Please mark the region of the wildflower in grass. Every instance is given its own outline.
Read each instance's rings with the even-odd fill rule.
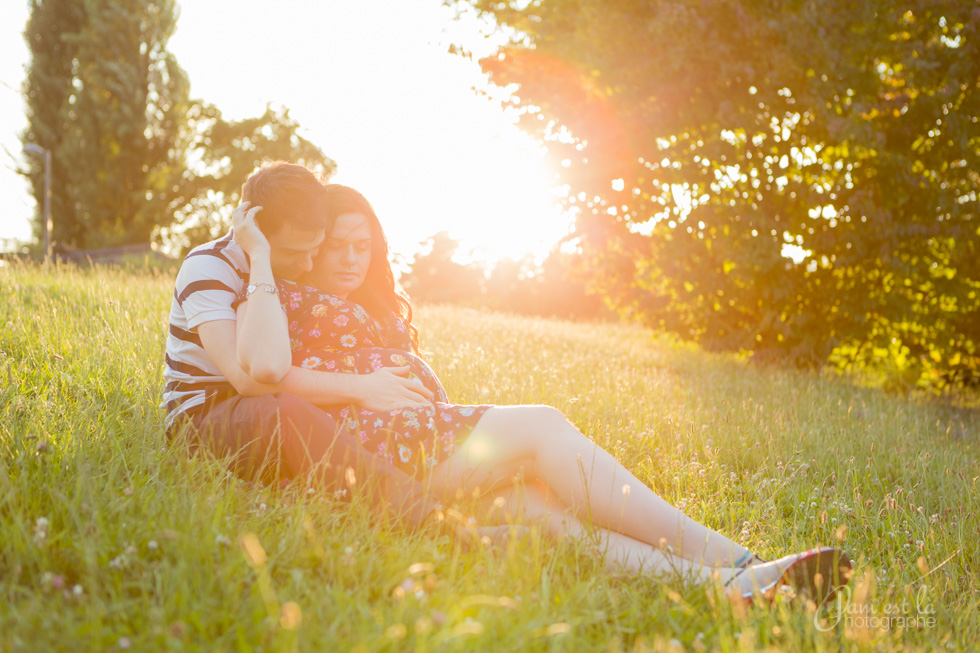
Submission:
[[[231,540],[226,536],[222,534],[218,534],[215,539],[216,546],[227,548],[231,546]]]
[[[40,517],[36,519],[33,532],[34,534],[34,539],[38,544],[42,544],[46,541],[49,524],[49,520],[45,517]]]

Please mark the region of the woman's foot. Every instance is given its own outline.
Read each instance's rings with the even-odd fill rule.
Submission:
[[[801,553],[789,555],[774,561],[750,565],[741,569],[726,569],[728,578],[721,577],[732,596],[750,600],[757,595],[771,601],[786,585],[794,592],[806,594],[819,604],[849,581],[852,567],[850,559],[843,551],[831,548],[817,548]]]

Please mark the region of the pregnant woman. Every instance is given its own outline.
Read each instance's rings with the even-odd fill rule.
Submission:
[[[546,406],[463,406],[450,403],[436,376],[418,355],[418,339],[409,302],[396,292],[384,233],[371,205],[359,192],[345,186],[329,185],[328,189],[328,232],[311,269],[295,282],[280,280],[266,290],[277,293],[283,310],[251,310],[245,294],[238,308],[238,353],[243,369],[285,374],[291,364],[335,373],[368,374],[385,367],[414,380],[433,401],[408,402],[397,410],[377,412],[349,404],[323,407],[371,452],[421,479],[443,500],[477,495],[505,519],[541,524],[555,535],[598,539],[598,548],[609,566],[651,573],[677,571],[706,583],[719,578],[734,596],[770,595],[787,583],[820,599],[849,577],[851,564],[845,553],[834,549],[816,549],[766,562],[737,543],[695,521],[663,500],[605,451],[581,433],[556,409]],[[269,247],[254,220],[261,207],[244,204],[235,210],[234,237],[251,257],[263,256]]]

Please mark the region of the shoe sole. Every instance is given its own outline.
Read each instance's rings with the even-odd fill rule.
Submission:
[[[852,561],[845,552],[834,548],[822,548],[804,552],[784,573],[780,580],[773,589],[777,590],[781,585],[789,585],[798,593],[806,594],[819,605],[833,596],[840,589],[849,582],[853,568]]]

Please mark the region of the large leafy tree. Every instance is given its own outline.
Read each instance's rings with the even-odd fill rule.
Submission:
[[[297,134],[298,127],[285,110],[269,110],[259,118],[237,122],[226,122],[215,107],[189,97],[189,81],[166,45],[176,25],[175,0],[31,0],[31,14],[24,36],[33,55],[25,84],[29,125],[22,139],[48,148],[53,154],[52,196],[53,240],[64,248],[85,248],[145,242],[160,236],[179,248],[209,236],[228,213],[243,178],[264,158],[281,158],[302,161],[329,173],[334,166],[317,148]],[[35,161],[28,172],[39,207],[43,204],[44,183],[41,165]]]
[[[567,0],[475,1],[471,3],[516,30],[513,45],[481,63],[499,85],[515,84],[526,127],[547,141],[569,187],[583,254],[598,286],[625,312],[715,348],[765,351],[804,362],[863,360],[885,362],[907,375],[906,382],[939,385],[953,377],[976,380],[980,327],[975,319],[979,278],[977,195],[980,154],[980,11],[974,3],[934,0],[847,2],[840,0]]]
[[[73,63],[76,58],[77,44],[63,39],[61,35],[78,33],[85,21],[84,7],[76,0],[48,0],[42,3],[32,2],[31,16],[23,34],[32,54],[32,63],[28,70],[25,83],[27,111],[30,124],[23,141],[35,143],[57,154],[67,140],[68,130],[67,116],[63,110],[68,104],[73,92]],[[56,236],[64,240],[68,238],[67,226],[76,224],[74,206],[65,192],[53,192],[52,197],[52,214],[59,217]],[[69,181],[69,173],[60,156],[53,156],[51,176],[53,189],[67,188]],[[29,175],[40,212],[44,199],[44,178],[42,165],[34,165]],[[36,233],[44,229],[39,214],[34,221]]]
[[[178,150],[183,153],[184,164],[170,169],[155,184],[163,189],[156,203],[161,213],[171,217],[171,222],[160,229],[157,234],[172,250],[179,251],[208,240],[230,227],[232,210],[239,201],[242,184],[249,173],[264,161],[287,160],[307,165],[326,180],[337,167],[318,147],[300,135],[300,125],[291,117],[287,109],[270,107],[260,116],[237,121],[226,120],[217,108],[205,102],[195,101],[191,105],[179,130]],[[167,187],[176,191],[167,194]]]

